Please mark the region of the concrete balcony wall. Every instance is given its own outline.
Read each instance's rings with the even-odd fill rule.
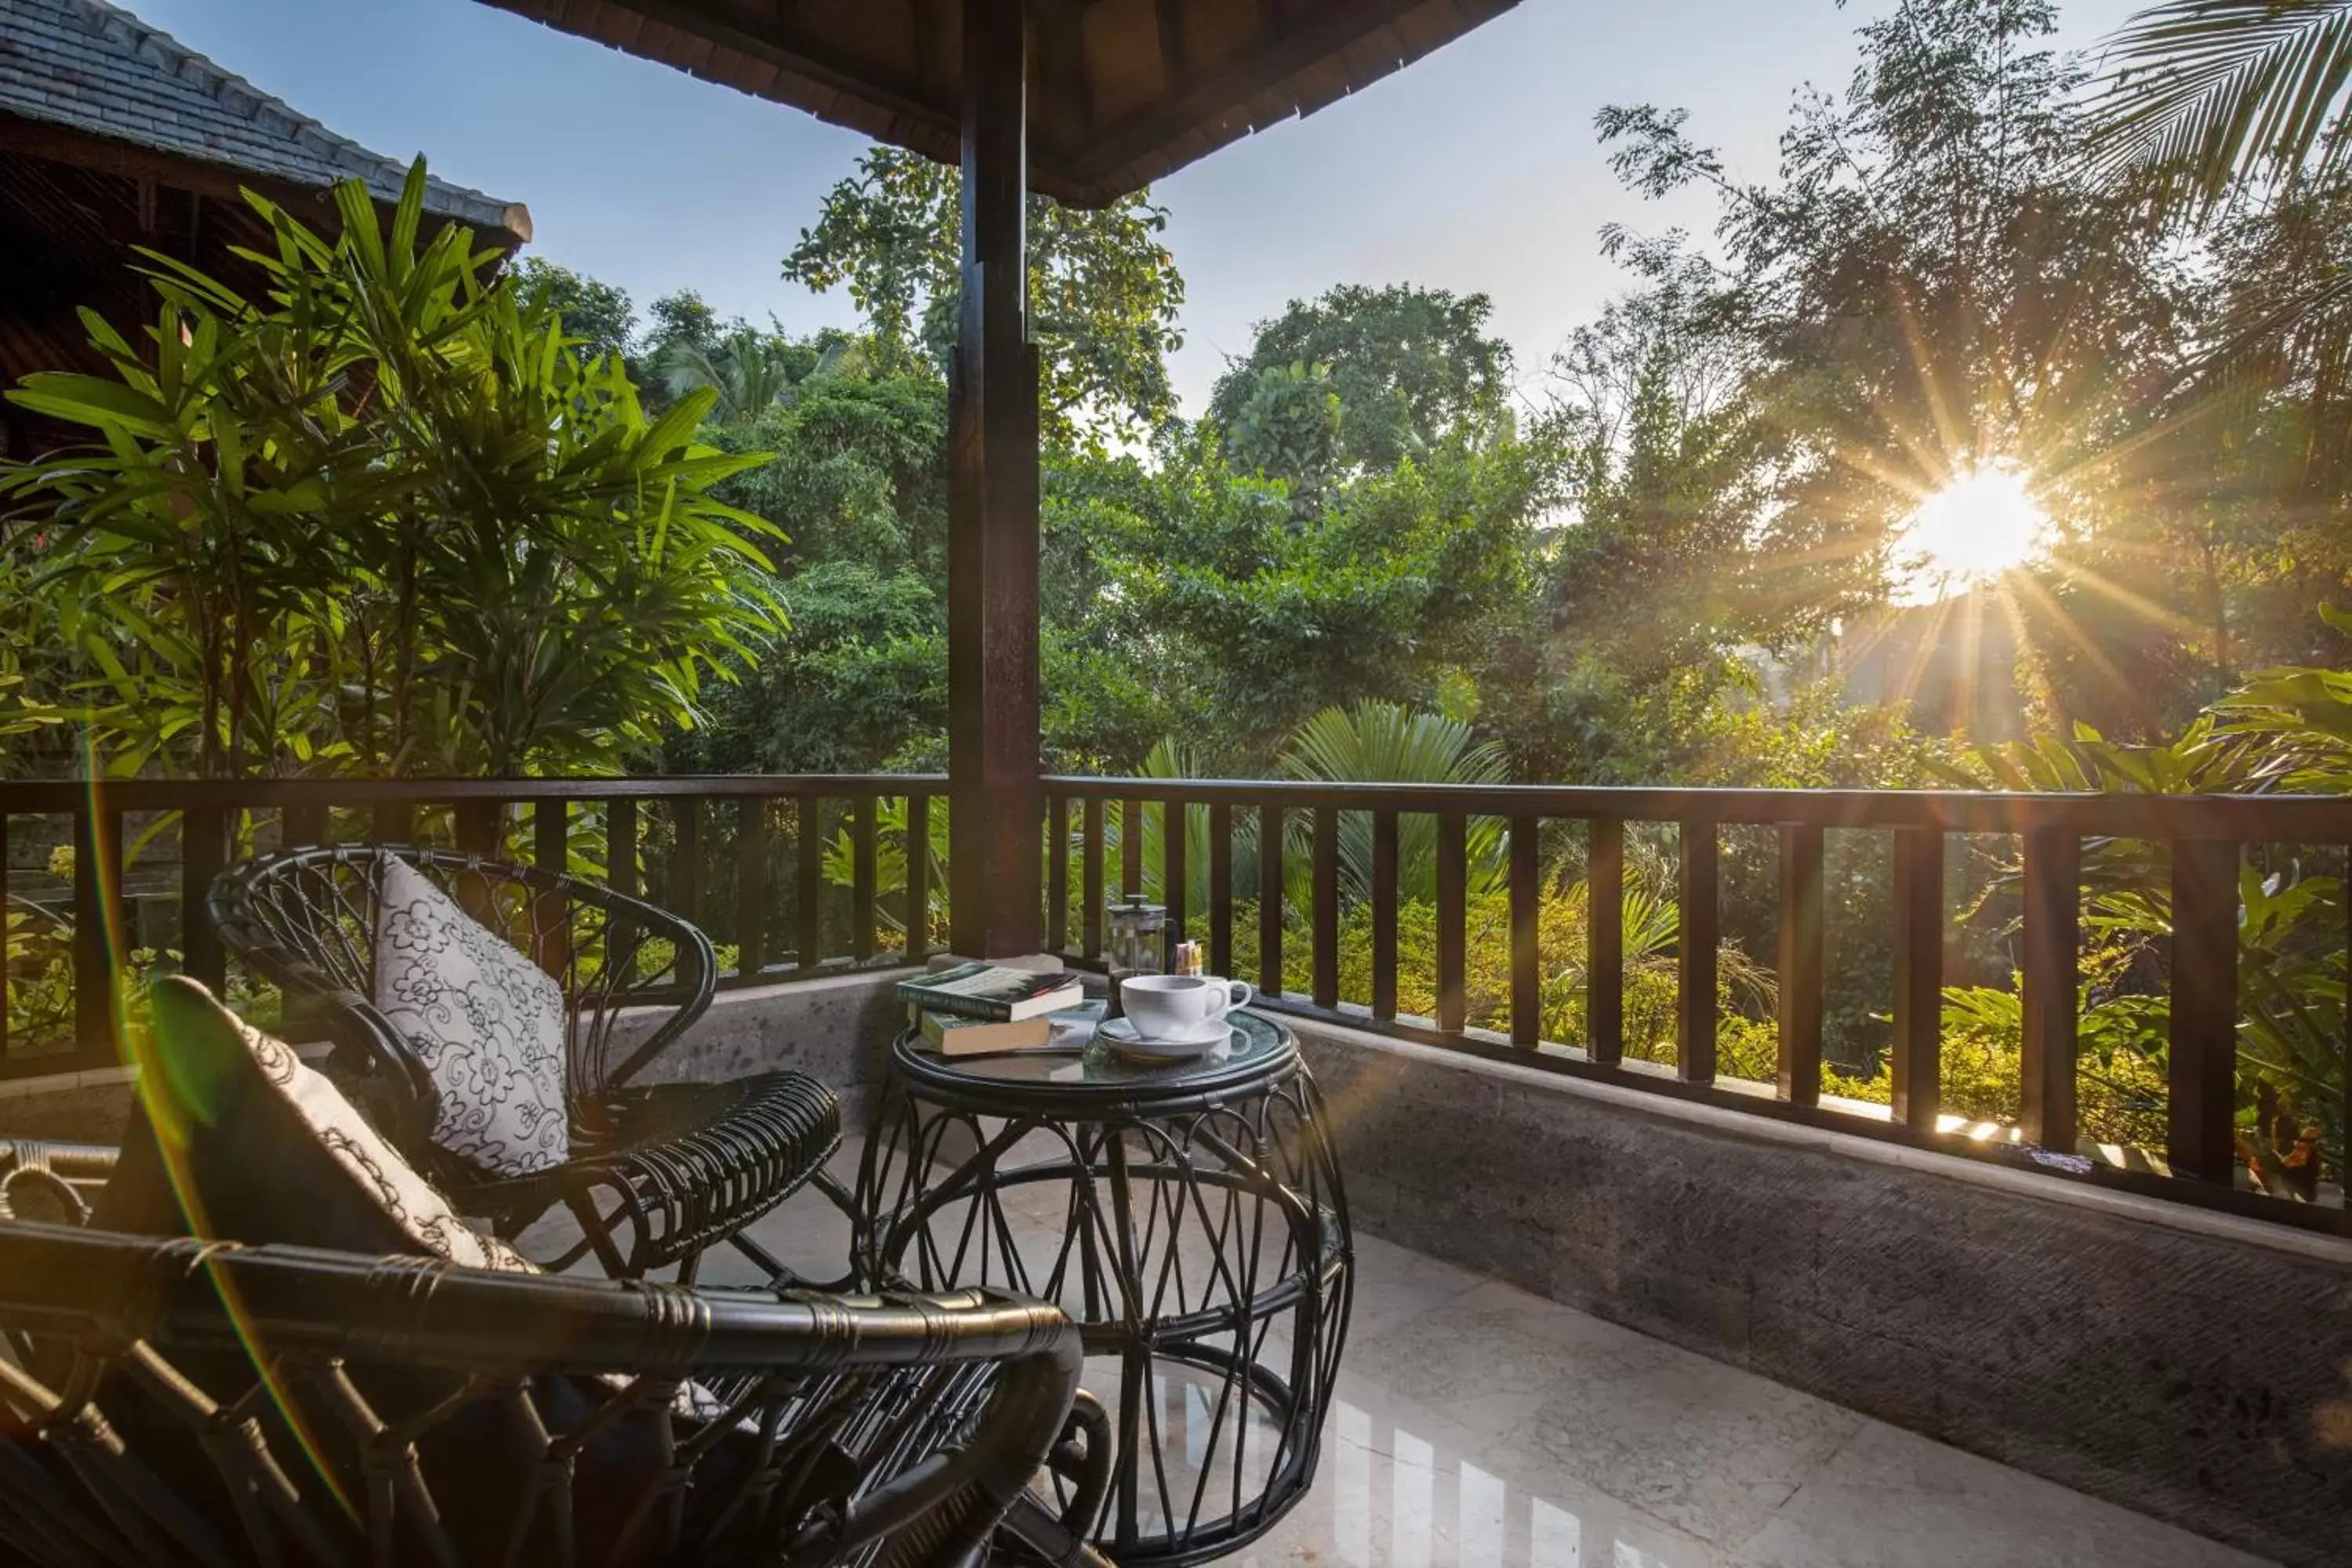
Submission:
[[[1325,1026],[1299,1025],[1331,1111],[1358,1226],[1603,1317],[2209,1536],[2292,1563],[2343,1563],[2352,1541],[2352,1244],[1849,1135],[1816,1131]]]

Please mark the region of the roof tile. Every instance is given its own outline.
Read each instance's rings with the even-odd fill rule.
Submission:
[[[343,138],[106,0],[0,0],[0,110],[244,170],[320,186],[356,174],[380,200],[397,198],[406,166]],[[428,178],[425,205],[429,211],[481,226],[505,227],[511,205],[471,189]]]

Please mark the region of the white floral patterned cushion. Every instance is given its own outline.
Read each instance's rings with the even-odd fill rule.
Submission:
[[[431,1137],[436,1145],[498,1176],[526,1176],[565,1163],[570,1152],[566,1088],[566,1007],[561,986],[524,955],[464,911],[449,896],[404,859],[384,856],[374,961],[374,1003],[415,1051],[437,1089],[439,1104]]]
[[[447,1200],[367,1122],[331,1080],[302,1063],[292,1048],[237,1019],[237,1026],[265,1080],[285,1098],[335,1160],[370,1192],[387,1213],[426,1253],[465,1266],[512,1272],[540,1272],[537,1267],[503,1241],[475,1229],[457,1215]]]
[[[123,1155],[98,1205],[97,1224],[143,1235],[187,1234],[253,1244],[281,1243],[375,1253],[415,1251],[472,1268],[533,1273],[536,1267],[506,1243],[478,1231],[373,1128],[334,1082],[303,1063],[289,1047],[247,1024],[192,979],[167,975],[151,989],[152,1032],[139,1035],[140,1093],[123,1140]]]
[[[265,1079],[283,1096],[338,1163],[360,1182],[425,1252],[459,1265],[506,1272],[538,1274],[545,1271],[504,1241],[474,1229],[452,1208],[447,1199],[373,1130],[331,1080],[304,1064],[291,1048],[236,1017],[235,1022]],[[698,1382],[682,1383],[671,1400],[674,1413],[704,1423],[719,1420],[728,1408],[724,1400]],[[625,1387],[629,1380],[618,1374],[605,1374],[599,1380],[612,1387]]]
[[[140,1040],[142,1085],[119,1163],[92,1220],[99,1227],[152,1235],[194,1234],[259,1244],[280,1241],[346,1250],[400,1251],[403,1237],[419,1252],[464,1267],[521,1274],[545,1272],[511,1246],[468,1225],[439,1191],[378,1133],[332,1081],[306,1065],[289,1047],[248,1024],[192,979],[167,975],[150,993],[154,1034]],[[707,1424],[723,1417],[727,1402],[698,1383],[681,1384],[670,1402],[676,1415]],[[610,1373],[595,1380],[607,1388],[625,1388],[632,1379]],[[320,1149],[352,1184],[339,1183],[317,1157]],[[756,1423],[738,1423],[754,1436]]]

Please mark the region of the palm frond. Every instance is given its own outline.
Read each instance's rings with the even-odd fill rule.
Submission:
[[[2161,200],[2208,208],[2240,177],[2293,178],[2317,152],[2324,172],[2343,157],[2342,110],[2352,75],[2352,0],[2163,0],[2134,15],[2108,41],[2111,67],[2105,92],[2095,105],[2091,147],[2095,163],[2109,174],[2144,169],[2158,174]]]

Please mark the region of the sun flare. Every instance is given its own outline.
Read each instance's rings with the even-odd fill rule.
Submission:
[[[1895,547],[1904,586],[1900,596],[1914,603],[1931,602],[1990,581],[2030,561],[2044,545],[2050,521],[2033,497],[2025,475],[2012,466],[1992,465],[1965,473],[1924,500],[1908,520]]]

